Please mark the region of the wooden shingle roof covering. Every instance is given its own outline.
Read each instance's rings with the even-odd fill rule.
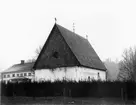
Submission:
[[[31,71],[33,67],[34,63],[32,61],[31,63],[17,64],[16,64],[2,72],[3,73],[7,73],[20,72],[24,72]]]
[[[95,69],[104,70],[105,72],[106,68],[105,65],[103,63],[100,59],[95,51],[87,39],[86,39],[71,31],[57,24],[54,25],[57,26],[61,34],[62,35],[69,46],[72,52],[73,52],[77,59],[80,63],[83,66]]]

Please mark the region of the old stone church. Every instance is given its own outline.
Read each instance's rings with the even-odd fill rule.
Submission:
[[[50,80],[52,81],[57,80],[61,80],[65,79],[70,80],[77,80],[75,81],[91,79],[99,80],[97,79],[106,80],[106,68],[93,48],[87,39],[82,37],[75,33],[55,23],[38,57],[33,67],[33,68],[35,75],[35,80]]]

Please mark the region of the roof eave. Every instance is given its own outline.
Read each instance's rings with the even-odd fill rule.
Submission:
[[[107,69],[106,68],[104,69],[96,68],[88,66],[82,65],[78,66],[81,67],[85,67],[86,68],[93,69],[103,71],[107,72],[106,71]]]

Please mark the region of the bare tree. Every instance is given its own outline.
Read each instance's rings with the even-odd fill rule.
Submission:
[[[112,60],[108,58],[108,59],[105,60],[104,63],[107,69],[107,80],[109,81],[113,81],[117,80],[117,78],[119,71],[119,65],[117,59],[116,61],[112,61]]]
[[[42,49],[42,46],[39,46],[35,51],[36,55],[36,59],[38,57]]]
[[[25,62],[32,63],[30,62],[35,62],[37,60],[34,58],[30,59],[29,59]]]
[[[136,48],[134,47],[135,48],[130,48],[125,50],[123,54],[123,59],[124,60],[120,61],[119,66],[120,70],[118,76],[118,80],[129,80],[136,81]]]
[[[35,56],[31,59],[28,59],[27,62],[35,62],[40,53],[42,49],[42,46],[38,46],[40,47],[36,48],[35,52]]]

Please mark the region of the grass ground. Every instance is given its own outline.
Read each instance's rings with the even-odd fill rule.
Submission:
[[[135,103],[132,101],[124,101],[120,99],[110,98],[76,98],[60,97],[50,97],[46,98],[48,97],[44,98],[44,97],[39,98],[23,97],[2,97],[1,104],[2,105],[136,105],[136,103]]]

